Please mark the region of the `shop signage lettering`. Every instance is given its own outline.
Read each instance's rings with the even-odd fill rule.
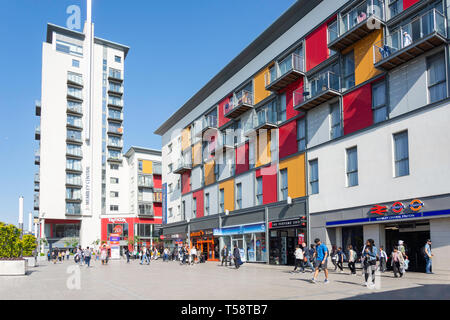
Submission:
[[[107,220],[111,223],[126,223],[126,219],[124,218],[110,218]]]
[[[198,231],[200,232],[195,232],[191,233],[191,235],[189,236],[194,237],[201,237],[205,234],[204,233],[203,231]]]
[[[266,227],[265,223],[260,223],[262,224],[249,225],[239,226],[226,228],[218,229],[214,229],[213,234],[216,236],[221,236],[230,235],[241,234],[258,233],[262,233],[266,231]]]
[[[396,202],[390,207],[390,211],[395,214],[400,215],[408,208],[413,212],[417,212],[421,211],[424,206],[424,203],[420,200],[418,199],[414,199],[416,200],[411,201],[409,205],[405,206],[402,202]],[[387,206],[375,205],[371,208],[370,213],[372,214],[381,216],[385,216],[387,215],[389,211]]]
[[[306,217],[300,217],[302,218],[287,220],[270,222],[269,225],[269,229],[282,228],[303,227],[307,226],[306,225]]]

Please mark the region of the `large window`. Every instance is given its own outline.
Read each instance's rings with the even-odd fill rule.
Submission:
[[[405,131],[400,133],[394,134],[393,138],[394,140],[394,157],[395,173],[395,177],[399,177],[409,175],[410,171],[409,170],[409,154],[408,137],[408,133],[409,132]]]
[[[82,133],[79,131],[68,129],[67,130],[67,139],[74,141],[81,142],[82,142]]]
[[[328,25],[328,43],[330,43],[334,41],[338,36],[338,28],[337,21],[334,21]],[[329,56],[332,56],[336,54],[336,51],[329,49]]]
[[[197,198],[193,198],[192,205],[192,217],[195,218],[197,217]]]
[[[81,215],[81,204],[79,203],[66,203],[66,214],[69,215]]]
[[[257,183],[256,198],[257,205],[263,205],[263,179],[262,177],[258,177],[256,180]]]
[[[278,107],[279,105],[278,114],[278,120],[279,122],[283,122],[286,121],[286,94],[284,93],[279,96],[279,102]]]
[[[376,83],[372,86],[372,99],[373,117],[374,123],[378,123],[384,121],[388,118],[388,111],[386,101],[386,85],[384,80],[380,82]]]
[[[73,159],[67,159],[66,162],[66,169],[70,170],[81,171],[82,169],[81,164],[81,160]]]
[[[82,128],[82,118],[80,117],[75,116],[71,115],[68,115],[67,118],[67,124],[78,128]]]
[[[121,235],[120,233],[120,239],[123,240],[127,240],[128,238],[128,224],[108,224],[107,227],[107,237],[109,241],[110,234],[115,234],[118,232],[114,230],[116,229],[117,230],[120,228],[115,229],[117,228],[115,227],[120,226],[123,231]]]
[[[447,96],[446,74],[445,57],[445,53],[440,53],[428,59],[428,80],[429,102],[431,103],[445,99]]]
[[[394,17],[401,12],[402,12],[403,8],[403,0],[387,0],[389,1],[388,5],[389,13],[389,17],[392,18]]]
[[[318,160],[317,159],[309,161],[310,171],[310,178],[309,176],[310,184],[310,194],[318,194],[319,192],[319,181],[318,164]]]
[[[343,58],[343,78],[344,82],[343,85],[345,89],[349,89],[355,86],[355,68],[354,55],[354,51],[349,52],[351,53],[346,54]]]
[[[337,103],[332,104],[330,107],[330,114],[331,120],[330,118],[331,123],[330,138],[334,139],[338,138],[342,136],[342,126],[340,105],[338,101]]]
[[[284,169],[280,171],[281,183],[280,181],[281,190],[281,194],[280,192],[281,199],[279,200],[287,200],[288,194],[288,173],[287,169]]]
[[[354,148],[347,149],[347,185],[348,187],[357,186],[358,184],[358,162],[357,151],[357,147],[352,147]]]
[[[146,187],[151,188],[153,185],[153,177],[151,176],[143,175],[139,175],[138,178],[138,185],[142,187]]]
[[[54,227],[54,237],[59,239],[62,238],[71,238],[69,237],[75,238],[79,238],[80,226],[79,224],[55,224]]]
[[[302,151],[306,150],[306,119],[304,116],[304,118],[297,120],[297,136],[298,150],[299,152]]]
[[[152,224],[137,224],[137,235],[142,238],[150,238],[152,235]]]
[[[80,174],[72,174],[68,173],[66,176],[66,184],[70,185],[81,186],[82,184],[82,179]]]
[[[237,184],[236,185],[236,208],[237,210],[242,209],[242,185],[243,184],[239,183]]]
[[[210,195],[211,194],[207,193],[205,195],[205,214],[207,217],[210,213]]]
[[[82,57],[83,55],[83,47],[79,45],[73,43],[67,42],[60,40],[56,40],[56,49],[57,51]]]
[[[81,190],[79,189],[70,188],[66,188],[66,199],[71,200],[81,200]]]
[[[68,155],[81,157],[82,155],[82,150],[81,146],[77,145],[69,144],[67,144],[67,151],[66,151]]]

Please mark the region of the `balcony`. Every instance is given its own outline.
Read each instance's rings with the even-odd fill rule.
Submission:
[[[111,80],[119,82],[123,82],[122,72],[120,70],[110,69],[109,75],[108,79]]]
[[[80,216],[81,214],[81,204],[77,203],[66,203],[66,215],[73,216]]]
[[[39,182],[35,182],[34,185],[34,190],[35,192],[39,192],[40,190],[40,186]]]
[[[77,74],[69,72],[68,75],[67,84],[71,85],[75,85],[83,88],[84,84],[83,80],[82,75]]]
[[[139,175],[138,178],[138,187],[145,188],[153,188],[153,179],[152,175]]]
[[[384,16],[384,0],[367,0],[362,3],[348,12],[340,15],[338,20],[339,34],[330,30],[330,38],[333,39],[328,45],[329,48],[336,51],[342,50],[352,45],[374,31],[380,29],[384,24],[385,17]]]
[[[277,92],[294,82],[304,75],[305,72],[304,67],[304,58],[296,53],[292,53],[280,62],[277,62],[271,70],[265,74],[265,84],[266,90],[270,91]]]
[[[139,203],[138,216],[143,217],[149,218],[153,218],[155,216],[152,204]]]
[[[375,67],[385,70],[390,70],[411,60],[432,49],[447,43],[447,23],[444,15],[435,9],[433,9],[416,18],[410,23],[400,28],[374,45],[374,63]]]
[[[71,149],[67,148],[66,152],[66,156],[69,158],[81,159],[83,158],[83,154],[81,148],[81,146],[79,150],[75,149]]]
[[[36,112],[36,116],[41,116],[41,101],[36,101],[35,104],[36,111],[34,112]]]
[[[175,170],[173,172],[176,174],[183,174],[192,170],[192,163],[189,163],[181,158],[177,162]]]
[[[153,162],[153,174],[156,175],[162,175],[162,165],[161,163],[157,163]]]
[[[253,109],[254,103],[254,96],[253,92],[246,91],[246,89],[234,94],[233,103],[229,104],[229,108],[230,109],[226,110],[225,117],[232,119],[236,119],[237,118],[249,110]]]
[[[108,128],[108,134],[117,135],[122,136],[124,130],[122,126],[117,126],[109,125]]]
[[[120,150],[123,149],[123,141],[121,140],[117,141],[109,139],[107,145],[108,148],[116,149]]]
[[[229,132],[221,133],[219,137],[218,138],[218,143],[216,144],[216,148],[212,150],[211,154],[225,154],[229,150],[234,150],[234,133],[231,129]]]
[[[40,165],[40,150],[36,150],[35,153],[35,165]]]
[[[35,140],[38,140],[39,141],[41,137],[41,129],[40,125],[36,127],[35,130]]]
[[[201,132],[198,132],[196,136],[202,138],[207,132],[206,136],[215,135],[218,129],[217,128],[217,116],[213,115],[208,115],[203,118],[202,128]]]
[[[75,103],[71,101],[68,101],[67,108],[67,113],[79,115],[82,115],[83,113],[82,108],[82,104],[80,103]]]
[[[70,99],[78,101],[83,101],[83,97],[82,90],[74,87],[68,87],[67,94],[67,98]]]
[[[293,93],[294,109],[304,111],[309,110],[336,97],[341,96],[340,89],[341,91],[340,80],[339,76],[331,72],[326,72],[310,81],[308,85],[301,89]]]
[[[108,115],[108,121],[124,122],[123,121],[123,113],[118,111],[114,112],[112,111],[114,110],[110,109]]]
[[[81,120],[82,119],[73,121],[72,119],[68,118],[67,125],[65,125],[69,128],[80,130],[84,129],[83,128],[83,124]]]
[[[113,97],[109,96],[108,101],[108,105],[109,107],[118,108],[123,108],[123,100],[119,98],[115,97]]]
[[[66,172],[82,173],[82,169],[81,164],[79,165],[73,165],[67,164],[66,167]]]
[[[108,94],[116,95],[121,97],[122,96],[123,96],[124,89],[123,88],[121,85],[117,85],[112,83],[110,83],[108,91]]]
[[[66,177],[66,187],[77,188],[82,188],[82,186],[81,175],[80,178],[72,178]]]
[[[110,162],[117,162],[121,163],[123,160],[123,156],[120,152],[116,153],[113,153],[109,152],[108,157],[107,161],[108,160]]]
[[[39,173],[35,173],[34,178],[34,182],[39,183],[40,183],[40,174]]]
[[[82,139],[81,132],[77,131],[69,131],[68,129],[66,140],[66,142],[71,143],[81,144],[83,143]]]

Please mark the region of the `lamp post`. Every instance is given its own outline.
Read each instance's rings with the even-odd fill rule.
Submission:
[[[23,221],[24,217],[23,210],[24,197],[22,196],[20,196],[19,199],[19,213],[18,226],[20,230],[20,238],[22,241],[23,237]],[[22,257],[22,250],[21,248],[21,252],[20,256]]]

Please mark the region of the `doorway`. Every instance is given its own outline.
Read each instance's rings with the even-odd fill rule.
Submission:
[[[430,229],[429,222],[413,222],[413,223],[393,225],[385,225],[386,237],[386,246],[385,251],[389,257],[393,249],[393,247],[398,245],[398,241],[400,240],[404,241],[405,250],[409,260],[410,261],[408,271],[417,272],[425,272],[425,260],[421,252],[427,240],[430,239]],[[389,262],[387,268],[391,269]]]

